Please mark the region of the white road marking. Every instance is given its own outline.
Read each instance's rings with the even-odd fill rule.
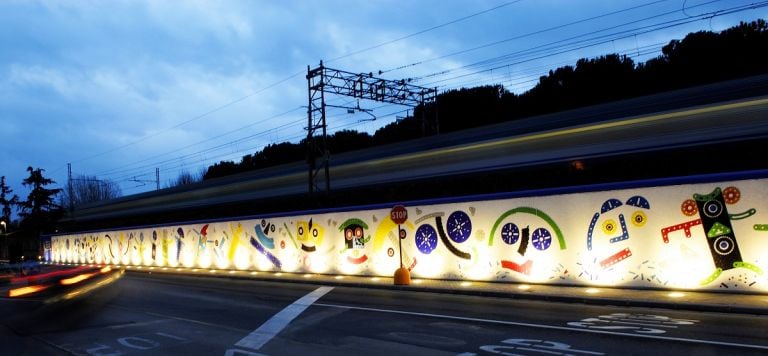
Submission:
[[[726,342],[706,340],[675,337],[640,334],[632,334],[599,330],[539,324],[489,319],[466,317],[428,313],[412,312],[395,310],[361,307],[331,304],[317,303],[314,305],[318,306],[377,312],[428,317],[497,324],[518,326],[534,328],[598,334],[614,335],[628,337],[692,343],[745,348],[764,350],[768,350],[768,345],[745,344]]]
[[[174,335],[166,333],[161,332],[157,332],[154,334],[161,336],[180,341],[187,341],[188,339]]]
[[[163,314],[151,312],[145,312],[145,314],[149,315],[162,317],[179,321],[197,324],[215,328],[229,330],[235,332],[239,332],[237,333],[248,331],[241,329],[237,328],[226,325],[217,324],[191,319],[174,316]]]
[[[131,323],[116,325],[109,326],[106,328],[113,329],[118,329],[135,327],[146,326],[161,323],[169,322],[170,321],[166,319],[162,319],[160,320],[154,320],[145,322]]]
[[[241,347],[258,350],[284,329],[287,325],[307,308],[324,295],[332,290],[333,287],[322,286],[299,299],[276,314],[257,329],[239,341],[234,345]]]

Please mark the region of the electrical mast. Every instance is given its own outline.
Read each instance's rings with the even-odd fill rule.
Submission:
[[[427,88],[409,84],[406,80],[389,80],[373,77],[372,73],[353,73],[325,67],[321,61],[319,67],[312,69],[308,66],[307,78],[308,82],[308,119],[306,147],[308,167],[308,192],[311,194],[320,190],[318,183],[318,175],[321,169],[324,171],[325,192],[330,192],[330,178],[329,167],[330,153],[327,147],[327,132],[325,95],[331,94],[415,107],[436,100],[437,88]]]

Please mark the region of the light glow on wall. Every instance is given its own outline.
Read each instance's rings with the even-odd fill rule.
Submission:
[[[234,259],[234,265],[236,269],[244,270],[250,268],[250,256],[247,251],[248,250],[243,249],[239,249],[235,252]]]
[[[443,274],[446,270],[445,265],[445,257],[436,253],[428,255],[422,256],[421,260],[417,266],[411,271],[413,275],[418,276],[424,278],[437,278]]]

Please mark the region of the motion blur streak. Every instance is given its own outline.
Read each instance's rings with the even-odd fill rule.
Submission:
[[[63,279],[59,282],[63,285],[70,285],[78,283],[90,278],[97,274],[95,273],[89,273],[87,274],[81,274],[71,278]]]
[[[13,289],[9,291],[9,297],[17,297],[38,292],[46,289],[50,286],[46,285],[32,285],[34,286],[29,286]]]
[[[24,283],[30,283],[36,281],[59,276],[66,275],[70,275],[76,272],[83,271],[90,269],[89,267],[85,266],[82,266],[71,269],[61,270],[46,273],[31,275],[32,276],[16,277],[11,279],[11,283],[15,284]]]
[[[125,271],[121,270],[116,272],[111,276],[96,283],[92,284],[87,284],[64,295],[62,299],[70,299],[75,297],[79,295],[87,293],[96,289],[107,285],[119,279],[123,276],[124,272]]]

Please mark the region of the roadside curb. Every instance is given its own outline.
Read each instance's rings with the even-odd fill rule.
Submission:
[[[341,287],[398,290],[402,291],[465,295],[486,297],[596,305],[607,305],[627,307],[659,308],[703,312],[768,315],[768,296],[748,294],[738,294],[691,292],[686,291],[687,299],[671,299],[667,296],[671,291],[607,288],[591,288],[580,286],[568,286],[534,285],[529,289],[524,291],[517,288],[522,284],[501,285],[496,283],[472,282],[473,288],[462,287],[460,281],[424,280],[417,280],[412,285],[395,285],[390,277],[356,277],[283,273],[259,272],[255,275],[225,272],[219,273],[194,273],[171,270],[145,270],[128,269],[125,273],[133,275],[161,275],[180,276],[192,278],[209,278],[321,285]],[[612,294],[635,294],[622,297],[582,293],[589,288]],[[701,299],[716,300],[716,302],[708,302]]]

